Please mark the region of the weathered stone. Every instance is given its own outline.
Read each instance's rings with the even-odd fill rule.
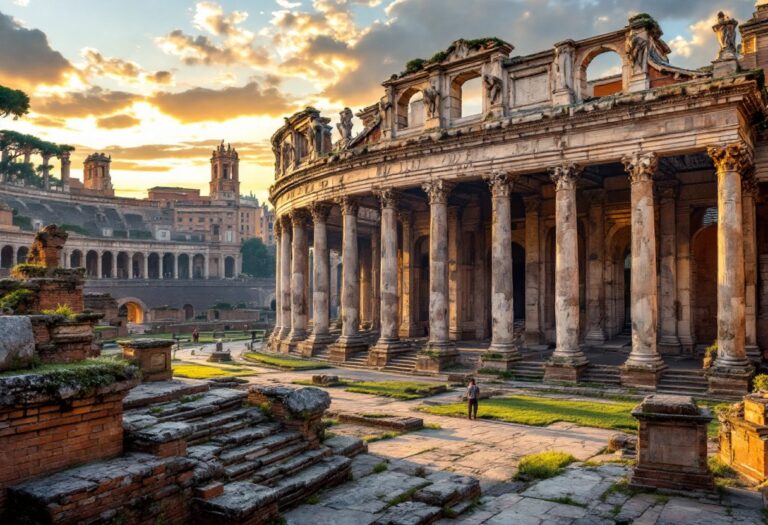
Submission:
[[[375,525],[419,525],[431,522],[443,512],[441,507],[432,506],[416,501],[407,501],[398,504],[386,510],[382,516],[376,520]]]
[[[28,316],[0,316],[0,371],[11,370],[17,368],[21,368],[28,365],[34,360],[35,354],[35,341],[31,322]]]

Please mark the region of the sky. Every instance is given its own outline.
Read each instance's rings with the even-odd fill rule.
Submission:
[[[380,83],[401,70],[409,59],[430,56],[459,38],[500,37],[515,46],[514,56],[550,49],[555,42],[586,37],[623,28],[629,16],[646,11],[659,21],[672,51],[671,63],[696,69],[712,62],[718,46],[711,28],[719,9],[743,22],[754,12],[754,0],[229,0],[219,1],[159,0],[0,0],[0,84],[26,91],[31,97],[32,112],[19,120],[3,119],[0,128],[31,133],[50,141],[74,145],[72,176],[81,177],[83,157],[98,150],[112,155],[112,181],[119,195],[144,198],[147,188],[159,185],[199,188],[207,194],[211,150],[224,139],[240,152],[241,193],[266,198],[274,176],[270,137],[285,117],[312,104],[337,123],[339,112],[347,105],[355,111],[376,102],[383,93]],[[589,73],[594,77],[616,72],[616,58],[605,55],[592,62]],[[355,132],[362,128],[355,118]]]

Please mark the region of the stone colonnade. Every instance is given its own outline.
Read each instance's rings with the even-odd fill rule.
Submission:
[[[623,384],[652,389],[666,368],[658,348],[679,346],[675,297],[680,260],[675,252],[675,237],[684,225],[676,225],[675,186],[654,181],[659,161],[655,153],[639,151],[622,159],[630,182],[631,272],[631,352],[621,371]],[[309,214],[294,209],[292,232],[287,226],[287,217],[282,217],[277,229],[280,245],[278,260],[278,323],[273,336],[285,351],[298,344],[308,356],[330,346],[330,360],[341,361],[369,348],[361,330],[361,282],[358,246],[358,201],[349,195],[339,200],[342,222],[341,336],[329,346],[329,269],[326,225],[330,203],[320,203],[311,209],[314,226],[313,307],[313,330],[306,334],[306,252],[308,248],[304,224]],[[753,370],[744,350],[755,343],[756,269],[745,272],[745,255],[755,258],[754,200],[743,214],[742,184],[749,188],[751,151],[742,143],[708,149],[717,171],[718,356],[709,377],[712,391],[743,391]],[[604,300],[602,283],[607,277],[602,264],[587,264],[587,285],[590,289],[586,324],[580,325],[579,284],[579,243],[576,195],[583,167],[565,161],[549,169],[555,192],[555,257],[554,280],[555,350],[546,365],[545,380],[577,381],[589,363],[580,346],[580,332],[584,329],[586,343],[605,342],[606,334],[598,318]],[[376,192],[380,205],[380,236],[371,244],[377,258],[368,271],[378,275],[377,333],[367,359],[370,365],[382,367],[395,355],[408,349],[398,337],[411,332],[413,304],[413,220],[410,210],[400,208],[396,189],[387,187]],[[455,362],[458,355],[453,339],[454,278],[448,276],[457,265],[457,254],[449,251],[450,217],[448,200],[453,184],[437,179],[422,184],[429,204],[429,233],[428,342],[417,356],[417,370],[440,371]],[[482,364],[510,369],[521,356],[514,333],[511,196],[515,176],[508,173],[493,173],[485,177],[490,189],[492,206],[490,304],[491,342]],[[542,340],[539,285],[540,250],[526,251],[526,345],[538,345]],[[603,190],[589,190],[589,226],[601,234],[586,248],[598,260],[603,259]],[[525,240],[533,246],[539,246],[539,196],[525,196]],[[403,251],[398,255],[398,217],[402,224]],[[660,207],[656,210],[655,191],[660,195]],[[744,191],[744,200],[753,199],[753,193]],[[658,234],[656,230],[657,210],[660,217]],[[662,296],[657,296],[660,277]]]

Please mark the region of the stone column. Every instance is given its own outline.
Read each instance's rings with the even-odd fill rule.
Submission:
[[[329,330],[330,321],[329,316],[330,279],[329,254],[327,236],[327,219],[331,209],[329,203],[317,202],[310,207],[313,221],[313,258],[312,301],[313,327],[311,335],[298,346],[304,356],[311,357],[317,352],[323,350],[332,340]]]
[[[424,350],[418,354],[417,369],[421,371],[440,371],[457,361],[458,353],[454,345],[449,339],[448,326],[448,237],[447,200],[453,185],[442,180],[434,180],[423,184],[423,189],[428,195],[430,207],[430,257],[429,266],[430,270],[429,331],[429,340]]]
[[[449,327],[449,338],[454,341],[461,339],[461,328],[459,296],[460,284],[460,274],[458,266],[460,210],[456,207],[452,206],[448,208],[448,277],[449,299],[448,303]]]
[[[143,279],[149,279],[149,254],[144,254],[143,259]]]
[[[491,190],[492,214],[491,283],[491,293],[492,339],[488,352],[481,357],[481,367],[508,370],[512,362],[521,358],[520,354],[514,339],[514,311],[511,224],[511,181],[506,173],[497,172],[486,178]]]
[[[110,266],[110,277],[115,280],[118,276],[117,275],[117,259],[119,252],[112,252],[112,254]]]
[[[381,280],[380,276],[381,270],[380,225],[375,227],[371,239],[371,270],[372,292],[371,317],[372,326],[370,331],[374,334],[380,334],[380,308]]]
[[[398,313],[398,296],[397,291],[398,269],[397,251],[398,247],[397,224],[397,207],[398,195],[392,188],[378,191],[378,196],[381,203],[380,286],[380,334],[378,340],[371,350],[369,357],[369,365],[380,367],[387,365],[392,355],[409,350],[407,346],[400,342],[397,323]]]
[[[360,290],[357,218],[358,210],[358,203],[353,197],[345,196],[340,199],[339,203],[341,207],[343,231],[342,240],[342,287],[341,292],[342,326],[340,338],[330,347],[329,359],[334,362],[345,362],[352,354],[367,350],[367,345],[359,332],[360,316]]]
[[[482,341],[488,337],[487,330],[488,313],[486,307],[487,295],[487,271],[486,248],[487,244],[486,237],[486,228],[482,216],[479,221],[475,232],[476,248],[474,259],[474,274],[475,286],[473,291],[474,295],[474,306],[473,315],[475,319],[475,338]]]
[[[398,334],[402,337],[412,337],[416,336],[416,327],[414,321],[414,311],[415,307],[413,294],[414,290],[413,260],[414,256],[412,252],[413,246],[413,220],[411,210],[401,210],[398,215],[400,221],[402,225],[402,233],[403,237],[402,246],[402,280],[401,303],[401,322]]]
[[[604,276],[605,250],[604,203],[605,193],[603,189],[589,191],[588,196],[590,206],[588,212],[587,234],[586,277],[586,330],[585,343],[594,346],[599,346],[605,343],[606,339],[604,327],[605,319],[605,281]]]
[[[339,280],[338,270],[339,264],[339,256],[338,251],[334,250],[330,255],[331,264],[330,265],[330,300],[331,310],[333,313],[333,317],[332,327],[338,330],[341,326],[341,318]]]
[[[188,257],[188,266],[187,279],[191,280],[192,279],[194,278],[193,272],[194,268],[193,261],[193,255],[189,254]]]
[[[717,231],[718,269],[718,354],[715,362],[709,371],[709,392],[714,395],[721,394],[740,395],[748,392],[750,380],[754,367],[750,364],[745,352],[745,294],[744,249],[741,182],[743,174],[752,168],[752,152],[745,143],[738,142],[727,145],[710,147],[707,151],[714,161],[717,173],[718,215]]]
[[[677,299],[679,306],[679,313],[677,325],[677,334],[684,354],[693,354],[694,342],[692,335],[691,300],[691,291],[690,287],[691,273],[690,256],[691,258],[690,219],[691,212],[688,202],[678,202],[676,219],[677,273]]]
[[[757,269],[758,265],[757,256],[756,217],[755,204],[759,189],[757,179],[751,175],[742,180],[743,224],[744,250],[745,264],[745,350],[748,357],[752,362],[759,364],[761,360],[761,353],[757,339]]]
[[[555,297],[556,347],[552,356],[545,366],[545,381],[563,381],[576,382],[588,364],[588,360],[579,347],[579,267],[576,186],[582,170],[579,166],[567,162],[550,169],[551,177],[555,185],[556,258],[555,267]]]
[[[102,260],[103,254],[100,250],[97,253],[97,279],[101,279],[103,278],[102,267]]]
[[[305,339],[307,335],[307,298],[305,289],[307,277],[306,271],[308,255],[307,222],[308,218],[307,212],[302,209],[294,209],[289,212],[293,230],[291,264],[291,330],[286,341],[293,347],[296,343]]]
[[[204,277],[206,280],[210,278],[210,254],[206,254],[205,256],[204,254]],[[160,269],[160,273],[162,273],[161,271]]]
[[[681,346],[677,333],[677,290],[676,213],[676,206],[677,184],[674,180],[659,184],[660,202],[659,220],[660,238],[659,270],[660,286],[660,307],[661,311],[659,349],[662,354],[680,354]]]
[[[280,251],[282,232],[281,221],[276,220],[273,226],[275,242],[277,247],[275,255],[276,260],[275,289],[275,325],[269,341],[269,346],[272,351],[279,351],[279,341],[283,323],[281,305],[281,280],[280,276],[281,266],[281,249]],[[190,256],[190,261],[193,259]]]
[[[292,321],[291,314],[291,243],[292,239],[291,230],[292,226],[288,215],[276,219],[282,223],[282,233],[280,241],[280,278],[281,282],[280,287],[280,292],[281,318],[282,328],[280,334],[280,339],[283,340],[287,338],[291,330],[291,325]]]
[[[525,287],[525,346],[536,346],[541,344],[540,288],[539,284],[540,264],[540,248],[539,217],[540,199],[538,195],[532,195],[524,198],[525,214]]]
[[[657,350],[658,303],[657,290],[655,215],[654,208],[653,177],[657,168],[658,159],[654,153],[642,153],[638,152],[624,157],[623,162],[630,179],[631,193],[631,284],[632,350],[621,371],[622,384],[630,387],[654,389],[666,365]]]

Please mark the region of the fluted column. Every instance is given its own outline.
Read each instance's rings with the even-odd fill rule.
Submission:
[[[545,381],[578,381],[581,371],[589,363],[579,347],[579,269],[577,211],[576,194],[577,182],[581,174],[581,168],[573,163],[564,163],[551,169],[551,178],[555,185],[556,258],[555,263],[555,313],[556,349],[545,367]]]
[[[305,287],[307,278],[306,271],[308,255],[307,224],[308,216],[306,211],[302,209],[295,209],[290,211],[290,216],[293,230],[292,247],[291,274],[291,330],[287,339],[292,343],[304,340],[307,335],[307,299]]]
[[[280,290],[281,298],[280,302],[282,315],[281,316],[282,328],[280,334],[281,340],[287,338],[291,330],[291,244],[292,238],[291,231],[292,225],[288,216],[284,215],[278,219],[282,224],[282,233],[280,241],[280,260],[281,264],[280,273]]]
[[[270,347],[272,351],[277,351],[283,322],[281,303],[282,299],[281,288],[281,279],[280,275],[281,269],[281,240],[282,234],[281,221],[275,220],[273,227],[275,242],[277,247],[275,257],[276,261],[275,276],[275,325],[270,340]],[[189,258],[191,264],[192,257]]]
[[[740,142],[727,145],[708,148],[708,152],[715,164],[717,172],[718,221],[717,225],[718,275],[718,354],[709,377],[710,393],[743,393],[749,390],[749,378],[754,369],[747,358],[745,348],[745,288],[742,201],[742,176],[751,169],[752,153],[746,144]]]
[[[329,322],[330,279],[329,254],[327,236],[327,219],[331,209],[329,203],[317,202],[310,207],[313,223],[313,268],[312,291],[312,304],[313,326],[312,332],[306,340],[300,346],[303,355],[310,357],[330,343]]]
[[[441,370],[455,361],[457,354],[455,347],[449,338],[448,325],[448,227],[447,206],[448,196],[452,188],[451,184],[442,180],[435,180],[423,184],[423,188],[429,198],[430,214],[429,287],[430,291],[429,310],[429,340],[426,346],[426,351],[421,353],[417,362],[417,367],[422,370],[437,371]]]
[[[588,196],[590,206],[588,212],[587,229],[586,294],[586,327],[585,344],[596,346],[604,344],[606,340],[604,327],[605,319],[605,281],[604,277],[605,255],[605,248],[604,205],[605,193],[603,189],[589,191]]]
[[[357,202],[353,197],[346,196],[338,200],[341,208],[343,229],[342,240],[342,286],[341,293],[342,325],[340,338],[331,347],[329,358],[335,362],[342,362],[355,353],[366,349],[366,345],[359,332],[360,316],[360,290],[357,216],[359,207]]]
[[[681,350],[681,345],[677,333],[677,271],[676,204],[677,188],[676,184],[667,182],[659,187],[660,199],[659,222],[660,236],[659,272],[660,284],[660,329],[659,346],[662,353],[678,354]]]
[[[507,362],[521,358],[514,339],[514,312],[511,219],[511,183],[506,173],[494,173],[486,179],[491,189],[492,217],[491,285],[492,338],[488,355],[483,357],[483,367],[489,366],[507,368]]]
[[[369,357],[369,364],[373,366],[386,366],[392,354],[407,350],[407,346],[400,343],[398,327],[398,295],[397,291],[398,270],[397,249],[398,245],[397,226],[397,215],[398,195],[395,190],[385,189],[377,192],[381,205],[381,214],[380,273],[379,288],[380,300],[378,309],[380,314],[380,334],[377,342],[371,350]]]
[[[631,189],[631,292],[632,350],[622,370],[622,383],[628,386],[647,388],[654,388],[665,365],[657,349],[658,302],[657,289],[655,215],[654,208],[653,177],[657,168],[658,159],[654,153],[637,153],[626,156],[622,161],[629,176]]]
[[[745,350],[748,357],[752,362],[760,363],[761,353],[757,340],[757,271],[758,263],[757,256],[756,217],[755,204],[759,189],[755,176],[751,174],[743,179],[742,184],[743,218],[743,226],[745,269]]]
[[[538,195],[533,195],[524,198],[525,214],[525,303],[525,344],[531,346],[541,344],[540,286],[539,282],[540,268],[540,248],[539,217],[540,199]]]

